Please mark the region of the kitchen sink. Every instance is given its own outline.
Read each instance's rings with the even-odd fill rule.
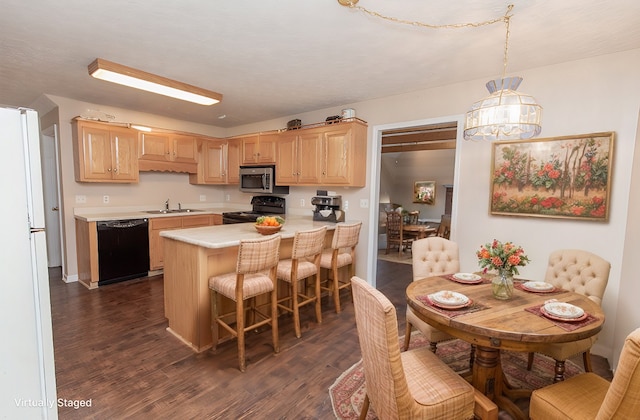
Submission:
[[[204,210],[192,209],[176,209],[168,210],[162,209],[164,210],[153,210],[145,211],[145,213],[152,214],[160,214],[179,213],[185,213],[200,212]]]

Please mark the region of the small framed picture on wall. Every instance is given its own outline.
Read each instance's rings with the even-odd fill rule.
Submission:
[[[435,181],[419,181],[414,183],[414,187],[413,202],[431,205],[435,205],[436,189],[436,185]]]

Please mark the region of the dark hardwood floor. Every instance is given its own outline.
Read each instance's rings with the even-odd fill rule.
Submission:
[[[91,400],[91,407],[60,407],[60,419],[168,418],[223,419],[255,418],[266,419],[329,419],[334,417],[328,392],[328,388],[342,372],[361,358],[355,325],[353,305],[346,294],[342,295],[343,312],[337,315],[327,298],[323,299],[323,324],[316,324],[313,308],[308,305],[301,310],[302,337],[296,340],[291,315],[281,316],[279,322],[281,352],[273,355],[269,330],[247,336],[247,372],[242,374],[237,368],[236,341],[220,344],[215,352],[209,351],[197,355],[166,331],[167,323],[163,313],[163,286],[162,275],[105,286],[95,290],[88,290],[78,283],[64,284],[58,270],[51,270],[50,277],[57,388],[58,397],[70,400]],[[411,280],[411,265],[378,261],[377,286],[395,304],[399,318],[399,332],[403,334],[405,306],[404,291]],[[603,358],[606,368],[596,359],[596,369],[609,369]]]

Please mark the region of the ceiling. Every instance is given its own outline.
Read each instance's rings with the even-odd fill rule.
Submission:
[[[232,127],[286,116],[475,79],[493,79],[501,76],[505,35],[504,24],[462,29],[430,29],[389,22],[340,5],[336,0],[186,0],[176,1],[114,0],[106,1],[66,0],[62,3],[48,0],[3,0],[0,16],[0,104],[28,107],[44,93],[102,105],[123,108],[222,127]],[[445,1],[403,0],[360,0],[358,6],[397,18],[438,25],[489,20],[504,15],[510,2],[515,5],[511,25],[508,73],[615,52],[640,48],[640,2],[636,0],[467,0]],[[93,79],[86,68],[97,57],[224,94],[223,102],[210,107],[195,105]]]

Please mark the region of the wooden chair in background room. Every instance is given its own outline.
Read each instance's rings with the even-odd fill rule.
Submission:
[[[245,363],[245,336],[246,332],[267,324],[271,324],[274,353],[279,353],[276,276],[279,257],[280,235],[275,235],[253,240],[241,240],[238,250],[237,265],[236,272],[214,276],[209,279],[209,285],[211,296],[213,350],[215,350],[219,339],[218,328],[219,324],[237,338],[239,370],[244,372],[246,368]],[[270,314],[265,314],[256,305],[255,298],[268,293],[270,297]],[[235,302],[235,311],[220,314],[221,306],[221,295]],[[248,325],[245,321],[246,312],[249,312]],[[235,319],[235,328],[231,325]],[[247,300],[248,306],[244,307]]]
[[[387,245],[385,254],[388,254],[390,249],[397,247],[399,253],[402,253],[404,249],[410,249],[411,247],[412,238],[406,238],[403,233],[403,219],[401,214],[396,211],[386,211],[387,219],[386,227],[387,231]]]
[[[354,300],[356,323],[364,370],[366,393],[360,419],[365,419],[371,403],[379,419],[469,419],[475,416],[484,419],[497,419],[498,409],[494,403],[472,386],[436,356],[428,348],[420,348],[409,351],[400,352],[396,312],[394,305],[380,292],[358,277],[353,277],[351,281]]]
[[[610,263],[595,254],[581,250],[566,249],[568,250],[557,250],[550,254],[547,270],[545,276],[545,281],[552,284],[558,288],[582,294],[600,305],[607,285],[610,269]],[[566,343],[550,343],[540,353],[548,355],[555,360],[555,370],[554,383],[564,380],[565,362],[571,356],[582,353],[585,371],[592,372],[590,350],[597,339],[597,335],[585,339]],[[534,359],[534,353],[529,353],[528,369],[531,370]]]
[[[277,278],[288,285],[288,296],[280,299],[278,307],[293,314],[294,326],[296,337],[301,338],[299,307],[315,302],[316,322],[322,323],[321,306],[320,273],[320,257],[324,247],[324,242],[327,228],[324,226],[317,229],[296,232],[294,238],[291,258],[278,261]],[[313,289],[307,287],[306,280],[313,277]],[[289,301],[289,305],[284,304]]]
[[[412,211],[408,213],[407,221],[408,219],[408,224],[417,225],[418,223],[419,215],[419,211]]]
[[[446,239],[450,239],[451,221],[451,215],[445,214],[441,216],[441,220],[437,230],[435,236],[441,237]]]
[[[328,291],[330,296],[333,296],[336,313],[341,313],[340,300],[340,290],[351,287],[350,279],[355,273],[355,268],[356,260],[355,249],[358,243],[362,222],[352,223],[353,224],[341,223],[337,223],[333,236],[331,248],[323,251],[320,261],[320,267],[327,271],[327,276],[326,278],[327,286],[322,288],[322,290]],[[339,272],[342,267],[348,267],[348,274],[345,279],[340,279]]]
[[[413,281],[429,277],[446,274],[453,274],[459,271],[460,262],[459,259],[459,248],[457,243],[441,237],[430,237],[417,240],[413,243],[412,259]],[[404,341],[404,349],[407,350],[410,342],[412,327],[414,327],[419,331],[429,340],[431,351],[435,353],[439,342],[447,341],[454,339],[454,337],[433,327],[420,319],[409,306],[407,306],[406,319],[406,327]]]
[[[611,383],[590,371],[568,379],[533,391],[530,401],[529,414],[531,420],[564,419],[573,419],[577,420],[590,419],[638,419],[640,415],[640,329],[637,329],[627,336]]]

